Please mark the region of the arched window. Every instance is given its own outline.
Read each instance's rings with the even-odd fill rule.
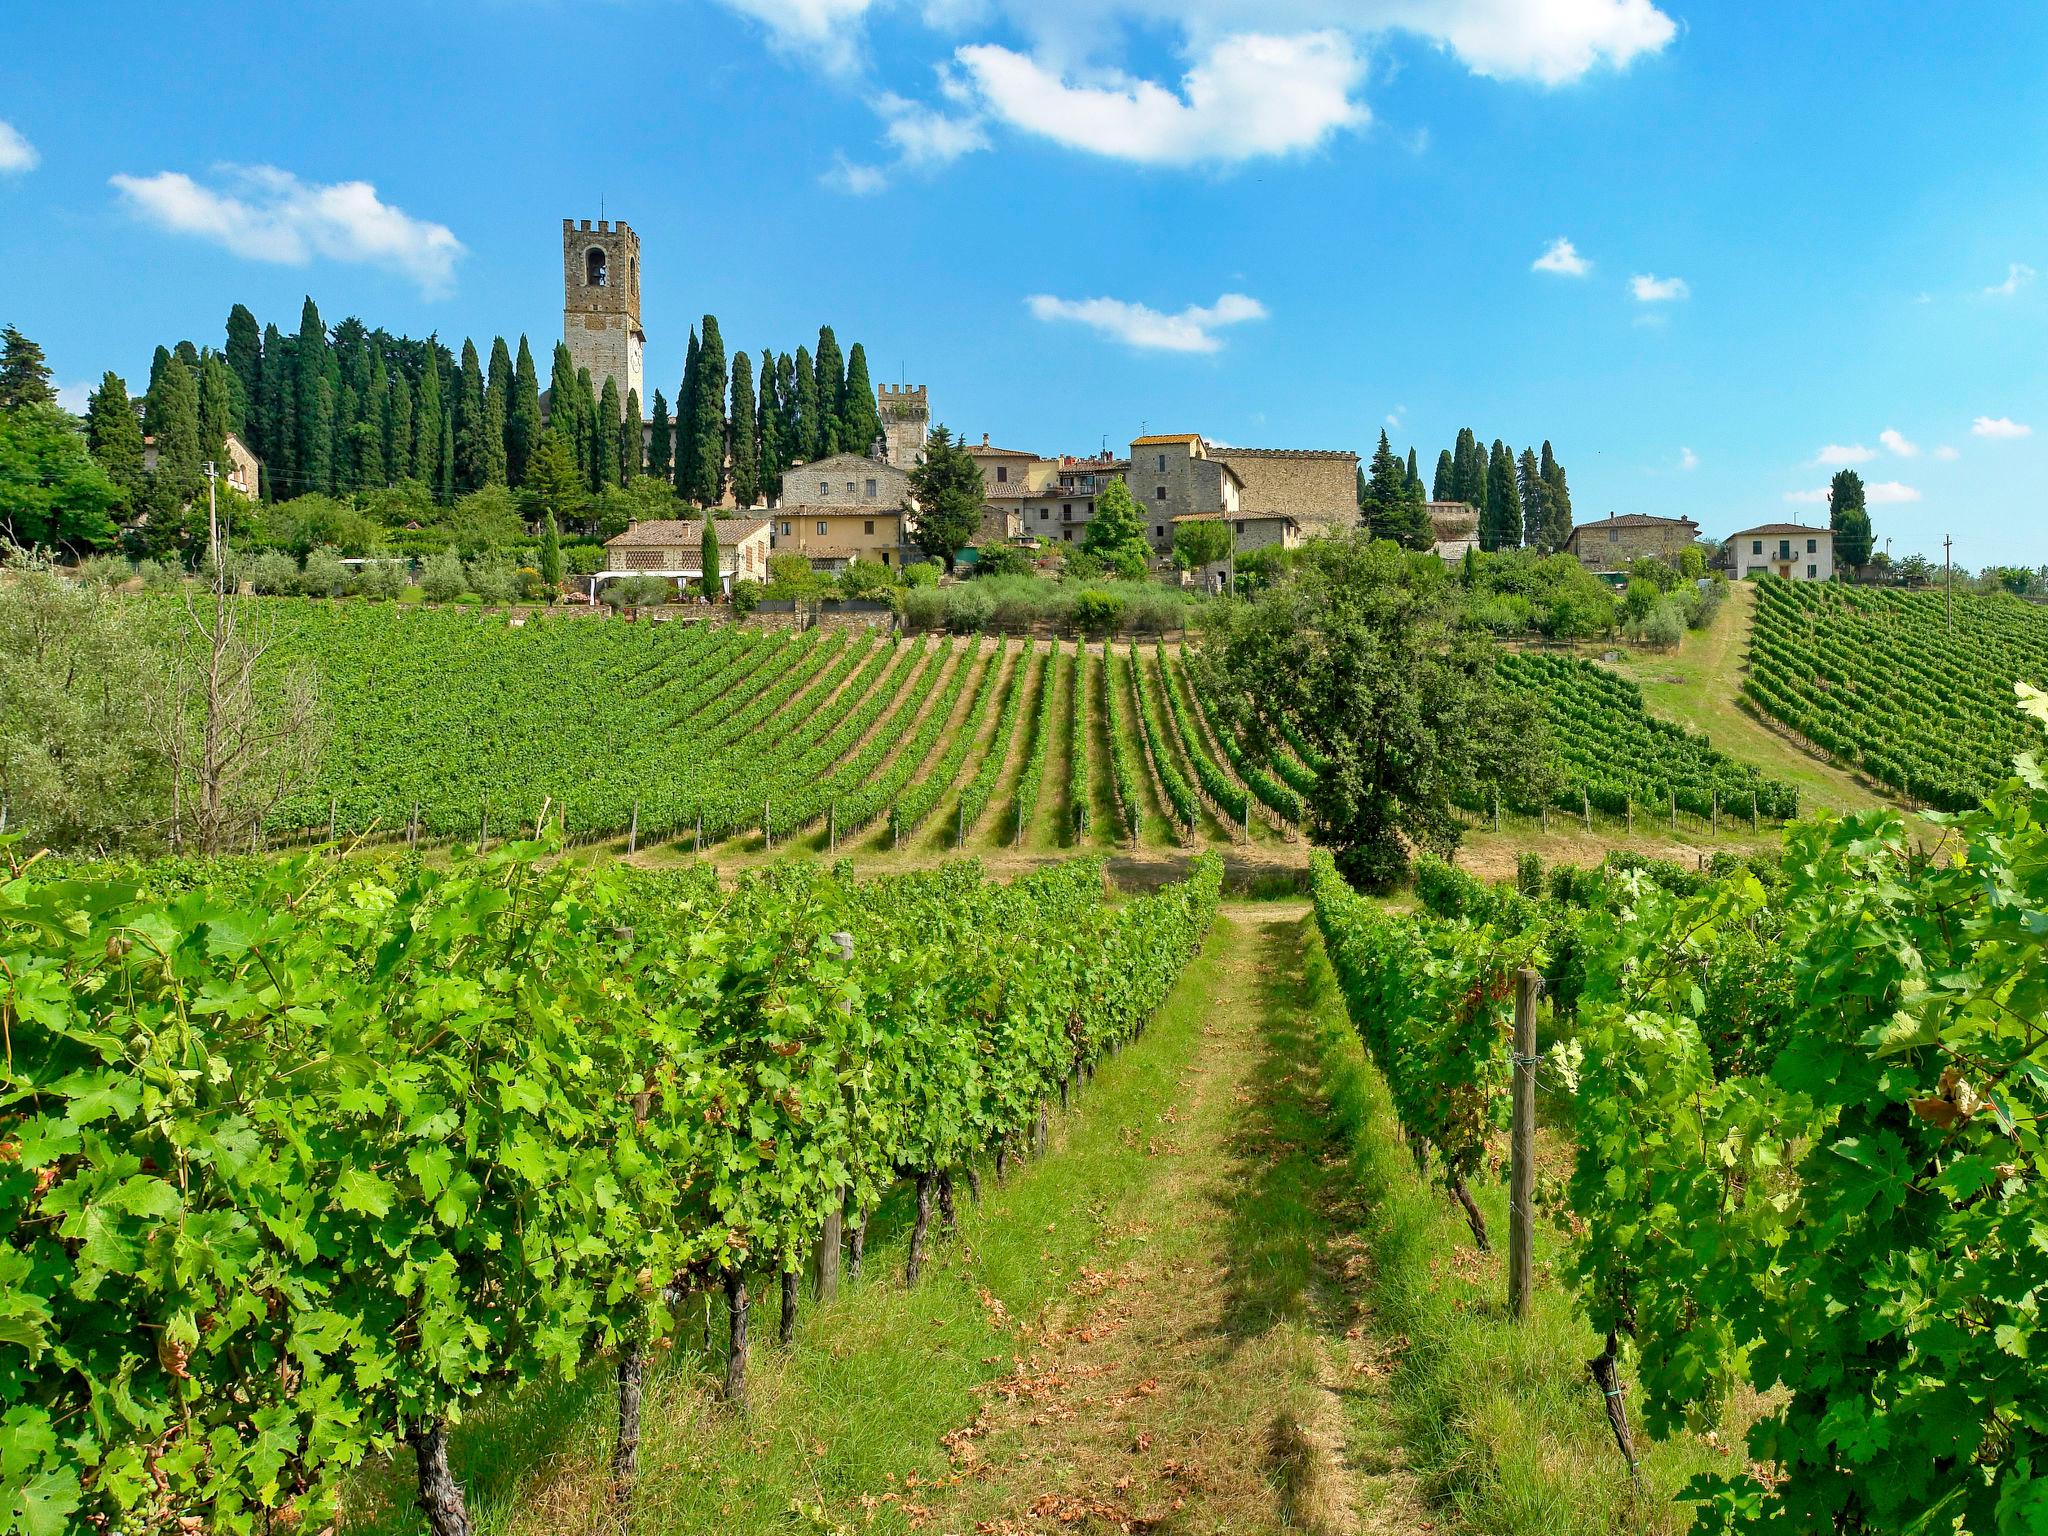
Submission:
[[[586,285],[594,287],[603,287],[607,285],[608,274],[606,252],[601,248],[593,248],[588,251],[586,258]]]

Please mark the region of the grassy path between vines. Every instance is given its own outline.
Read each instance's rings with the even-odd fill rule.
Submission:
[[[773,1347],[772,1305],[758,1305],[750,1416],[735,1420],[716,1401],[717,1349],[703,1350],[701,1324],[688,1328],[650,1381],[634,1531],[670,1533],[1131,1531],[1346,1533],[1421,1529],[1422,1511],[1391,1439],[1393,1418],[1352,1298],[1359,1276],[1349,1184],[1315,1091],[1301,980],[1302,903],[1231,905],[1145,1036],[1102,1066],[1069,1115],[1055,1115],[1051,1150],[997,1185],[985,1169],[983,1202],[962,1201],[960,1236],[940,1249],[917,1292],[901,1286],[901,1209],[879,1218],[864,1280],[827,1308],[807,1303],[793,1350]],[[602,1493],[614,1413],[602,1364],[575,1383],[469,1416],[454,1447],[483,1534],[609,1531]],[[399,1531],[411,1528],[408,1463],[363,1481],[351,1530]]]

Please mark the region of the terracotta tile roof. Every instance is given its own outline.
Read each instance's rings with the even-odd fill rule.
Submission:
[[[985,440],[977,445],[972,443],[964,445],[970,455],[981,456],[1038,459],[1039,455],[1026,451],[992,446]]]
[[[1690,518],[1669,518],[1640,514],[1622,514],[1575,525],[1572,536],[1597,530],[1616,529],[1665,529],[1683,526],[1697,530],[1698,524]]]
[[[1726,536],[1729,540],[1757,535],[1778,536],[1786,535],[1802,537],[1833,536],[1830,527],[1781,522],[1765,524],[1739,530]]]
[[[1198,434],[1156,434],[1137,437],[1131,441],[1133,447],[1141,446],[1190,443],[1198,443],[1203,441]]]
[[[702,539],[703,519],[692,519],[661,519],[635,523],[624,532],[606,541],[606,548],[624,548],[694,542]],[[737,543],[769,528],[769,520],[754,518],[723,518],[714,520],[721,543]]]

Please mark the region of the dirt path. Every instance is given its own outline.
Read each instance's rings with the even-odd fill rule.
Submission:
[[[1104,1261],[1035,1316],[1007,1320],[1014,1341],[1005,1372],[982,1388],[980,1414],[947,1440],[959,1479],[930,1504],[932,1530],[1002,1536],[1041,1531],[1220,1533],[1307,1531],[1326,1535],[1422,1529],[1428,1516],[1371,1400],[1385,1374],[1358,1304],[1357,1222],[1312,1082],[1300,989],[1301,904],[1260,903],[1227,908],[1211,941],[1217,961],[1200,1044],[1159,1133],[1144,1145],[1157,1174],[1122,1199],[1085,1213],[1099,1228]]]

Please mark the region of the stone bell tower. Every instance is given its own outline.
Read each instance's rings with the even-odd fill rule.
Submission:
[[[877,408],[883,431],[884,458],[890,465],[907,470],[914,468],[923,461],[929,421],[927,386],[892,385],[885,383],[878,387]]]
[[[641,324],[638,238],[624,221],[565,220],[562,224],[565,296],[563,336],[573,362],[580,368],[588,368],[594,390],[601,394],[606,377],[613,379],[623,408],[629,391],[638,392],[644,410],[647,401],[643,372],[645,337]]]

